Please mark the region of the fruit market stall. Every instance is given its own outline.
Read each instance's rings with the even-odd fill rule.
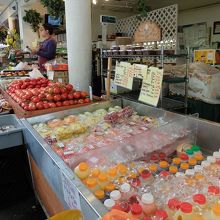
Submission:
[[[9,101],[15,113],[19,118],[28,117],[32,117],[38,115],[46,114],[52,112],[61,111],[63,110],[90,104],[92,102],[101,101],[101,99],[97,97],[93,97],[93,100],[91,100],[87,92],[83,91],[76,91],[72,85],[64,83],[56,82],[57,83],[52,82],[47,79],[42,77],[43,78],[36,78],[16,79],[11,82],[6,83],[2,86],[6,88],[2,90],[4,98]]]
[[[207,155],[211,155],[215,151],[219,151],[220,138],[218,134],[220,125],[200,120],[192,117],[184,116],[125,100],[118,99],[111,101],[107,101],[77,108],[21,120],[26,129],[24,131],[24,138],[30,157],[31,164],[39,170],[48,187],[42,188],[36,178],[39,174],[32,169],[35,189],[42,203],[50,213],[54,214],[62,209],[73,208],[80,208],[84,214],[85,219],[97,219],[107,213],[109,209],[116,204],[116,208],[122,210],[121,205],[126,203],[126,208],[122,211],[135,213],[143,217],[143,212],[135,212],[143,209],[141,201],[150,196],[151,200],[155,201],[152,215],[156,214],[155,205],[161,211],[163,202],[167,202],[161,194],[161,189],[168,198],[178,192],[173,188],[173,183],[181,183],[180,176],[185,176],[190,183],[195,181],[191,173],[196,171],[199,176],[199,169],[205,170],[214,160],[219,159],[219,152],[214,153],[214,157],[205,159]],[[209,182],[211,189],[215,186],[217,180],[216,176],[212,176],[212,180]],[[53,200],[48,203],[48,191],[53,192]],[[186,206],[192,208],[188,201],[181,200]],[[193,189],[197,192],[194,188],[185,187],[186,192]],[[207,178],[209,174],[203,173],[201,175]],[[166,194],[163,187],[166,182]],[[138,190],[139,197],[134,197]],[[218,172],[217,165],[213,165]]]

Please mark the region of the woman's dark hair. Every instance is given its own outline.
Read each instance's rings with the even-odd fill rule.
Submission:
[[[49,33],[51,36],[54,32],[53,26],[49,24],[43,24],[44,29],[49,32]]]

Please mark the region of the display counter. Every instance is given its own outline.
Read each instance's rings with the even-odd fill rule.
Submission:
[[[103,216],[107,211],[103,204],[91,193],[73,172],[67,165],[52,149],[32,126],[37,123],[41,123],[56,118],[62,118],[68,115],[75,114],[79,114],[85,112],[92,112],[101,108],[107,108],[118,105],[123,107],[130,106],[140,115],[145,115],[153,117],[162,118],[162,124],[149,130],[153,132],[161,131],[168,136],[173,134],[173,136],[177,138],[173,140],[179,142],[177,143],[185,142],[187,138],[191,143],[199,145],[207,156],[208,155],[219,149],[220,138],[219,134],[220,130],[220,125],[192,117],[177,114],[123,99],[118,99],[111,101],[107,101],[100,103],[91,104],[91,105],[64,111],[26,119],[21,119],[24,126],[24,141],[30,155],[32,165],[36,166],[39,170],[44,179],[44,181],[49,186],[41,189],[41,194],[38,189],[36,191],[40,200],[45,207],[49,205],[44,203],[45,197],[48,193],[48,190],[54,193],[50,206],[53,206],[54,201],[57,205],[57,210],[48,211],[49,216],[63,209],[76,208],[80,208],[84,215],[85,220],[97,219]],[[39,180],[37,183],[36,171],[32,168],[35,189],[39,188]],[[189,131],[182,137],[178,137],[178,129],[174,130],[178,125],[180,129]],[[119,144],[122,149],[127,143],[121,140]],[[108,155],[108,147],[103,147],[101,152],[106,152]],[[76,159],[73,159],[72,164],[76,164],[80,157],[76,157]],[[167,147],[161,145],[160,148]],[[89,152],[87,156],[92,154]]]

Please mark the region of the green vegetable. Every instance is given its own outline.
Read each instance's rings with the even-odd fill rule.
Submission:
[[[140,20],[143,18],[141,17],[147,17],[148,13],[151,9],[151,7],[147,5],[146,0],[138,0],[138,4],[137,9],[139,13],[140,14],[136,17]]]

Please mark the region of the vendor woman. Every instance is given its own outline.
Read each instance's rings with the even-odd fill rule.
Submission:
[[[45,71],[44,64],[48,61],[55,59],[56,54],[56,50],[57,44],[54,38],[53,37],[53,28],[52,26],[48,24],[43,24],[39,29],[40,35],[43,40],[44,38],[44,40],[36,50],[32,50],[33,53],[38,55],[38,60],[40,68],[40,70],[44,72]]]

